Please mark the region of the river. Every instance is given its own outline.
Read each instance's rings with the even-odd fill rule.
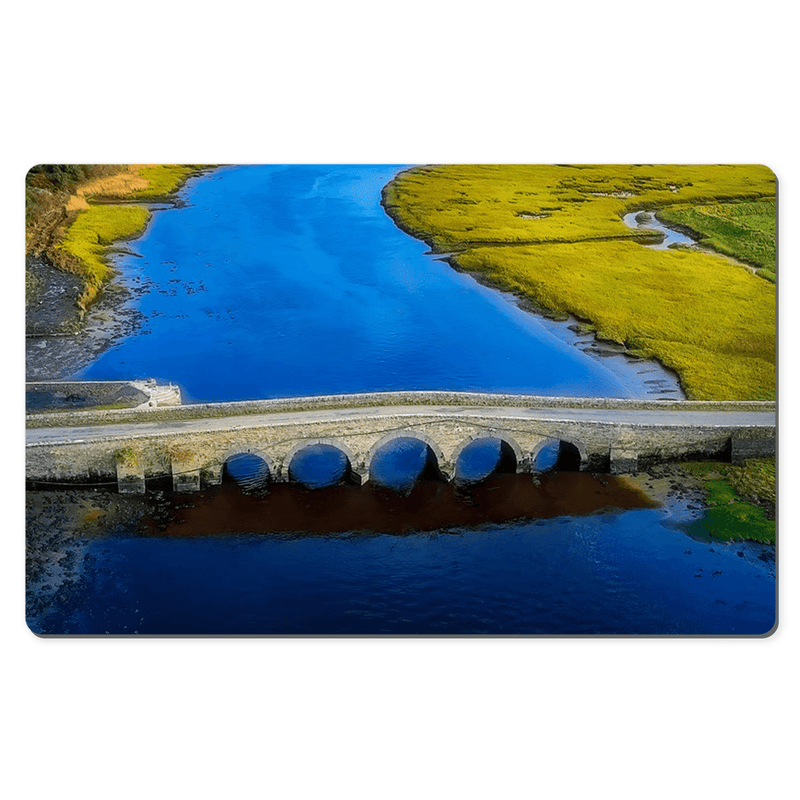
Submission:
[[[494,505],[471,496],[448,497],[447,504],[470,506],[470,513],[433,528],[431,505],[442,492],[424,481],[405,498],[400,527],[363,524],[342,531],[332,521],[363,500],[370,487],[293,490],[292,501],[283,488],[255,500],[229,484],[174,505],[163,524],[101,536],[77,537],[80,567],[70,581],[40,592],[30,627],[41,633],[198,634],[764,634],[775,623],[775,569],[773,548],[725,543],[686,533],[689,523],[701,523],[702,512],[688,495],[659,506],[600,498],[591,513],[569,513],[556,503],[545,515],[522,509],[514,519],[480,514]],[[399,389],[439,389],[525,393],[560,396],[683,397],[674,375],[654,364],[633,359],[578,332],[574,323],[540,319],[519,307],[514,298],[490,289],[427,253],[427,246],[399,231],[380,206],[380,192],[399,166],[227,166],[189,181],[176,208],[159,208],[146,232],[116,257],[122,280],[131,288],[138,327],[75,376],[89,381],[148,377],[179,384],[188,403]],[[602,491],[586,484],[546,483],[529,509],[540,508],[542,494],[571,491],[575,497]],[[332,530],[311,532],[306,509],[316,506]],[[519,497],[518,477],[507,476],[497,496]],[[279,498],[296,507],[288,517],[277,512]],[[303,520],[294,531],[285,519]]]

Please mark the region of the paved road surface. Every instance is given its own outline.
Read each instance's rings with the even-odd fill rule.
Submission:
[[[81,441],[86,442],[120,438],[212,431],[246,429],[267,426],[353,420],[361,418],[397,420],[400,428],[404,417],[424,418],[432,422],[438,417],[451,419],[458,417],[467,420],[529,421],[586,422],[665,427],[715,427],[770,428],[775,426],[775,413],[771,411],[669,410],[504,407],[478,407],[400,405],[361,408],[317,410],[157,422],[145,422],[77,427],[60,427],[29,429],[26,434],[26,445],[31,446]]]

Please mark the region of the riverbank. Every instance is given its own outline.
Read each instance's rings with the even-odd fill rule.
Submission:
[[[115,243],[139,234],[149,222],[150,212],[142,203],[175,202],[177,192],[188,178],[203,171],[203,167],[195,165],[110,165],[99,167],[87,165],[41,165],[31,169],[26,177],[26,256],[42,260],[59,269],[77,275],[84,285],[77,301],[77,313],[83,315],[113,273],[107,259],[108,248]],[[30,305],[44,288],[39,280],[26,280],[26,305]]]
[[[99,356],[114,341],[135,329],[141,315],[126,306],[132,291],[112,280],[115,273],[109,263],[109,255],[123,240],[140,234],[150,221],[150,203],[178,203],[177,193],[188,178],[203,172],[205,167],[164,165],[126,165],[91,167],[56,165],[31,169],[27,177],[26,242],[26,371],[27,380],[64,379]]]
[[[573,315],[601,338],[625,345],[633,354],[656,359],[678,374],[689,399],[772,399],[775,395],[775,288],[725,259],[708,253],[679,250],[655,251],[643,246],[662,237],[623,225],[622,216],[638,209],[735,199],[745,200],[774,199],[774,176],[766,167],[643,167],[494,166],[418,167],[401,173],[383,190],[383,207],[401,229],[427,242],[435,251],[448,253],[451,263],[494,286],[526,299],[535,307],[557,317]]]

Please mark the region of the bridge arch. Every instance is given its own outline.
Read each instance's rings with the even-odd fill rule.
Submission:
[[[276,477],[276,465],[272,457],[262,450],[248,445],[231,446],[219,455],[218,462],[222,469],[230,458],[239,455],[252,455],[261,458],[266,464],[273,479]]]
[[[218,466],[220,483],[224,482],[226,474],[245,487],[249,484],[251,489],[264,485],[277,479],[275,463],[269,455],[260,449],[244,445],[231,447],[226,450],[220,457]],[[229,462],[241,456],[252,456],[259,459],[265,464],[267,475],[260,474],[248,479],[241,480],[229,471]]]
[[[585,471],[588,465],[589,460],[587,447],[582,441],[573,436],[565,434],[556,431],[552,436],[542,440],[535,446],[531,452],[531,471],[536,471],[536,460],[539,455],[545,448],[557,445],[559,446],[559,459],[569,447],[574,449],[579,471]]]
[[[523,450],[515,439],[504,432],[493,430],[471,435],[462,441],[456,448],[452,457],[452,461],[454,472],[454,477],[458,479],[459,467],[459,460],[466,450],[475,443],[483,440],[490,441],[494,440],[499,442],[498,463],[494,471],[502,471],[515,473],[525,471],[528,465]]]
[[[361,478],[357,471],[358,460],[357,456],[346,444],[335,438],[316,438],[299,441],[288,451],[279,468],[280,481],[291,481],[290,472],[292,462],[297,455],[305,449],[319,445],[323,445],[334,448],[339,451],[345,456],[347,463],[344,473],[345,480],[351,478],[359,482]]]
[[[413,439],[418,440],[427,446],[435,461],[435,468],[446,480],[448,476],[446,466],[447,464],[443,450],[436,441],[421,431],[409,428],[396,430],[384,435],[374,443],[367,453],[364,464],[365,480],[368,480],[371,473],[374,457],[379,450],[399,439]]]

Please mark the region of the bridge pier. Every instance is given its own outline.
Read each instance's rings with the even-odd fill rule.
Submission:
[[[201,470],[196,470],[186,471],[178,473],[173,472],[173,492],[180,493],[195,492],[200,490],[200,476]]]
[[[763,432],[756,429],[746,430],[734,433],[731,438],[731,463],[738,464],[750,458],[765,458],[775,456],[775,432],[774,428],[770,431]]]
[[[610,473],[615,475],[627,473],[636,473],[638,470],[638,453],[633,449],[622,447],[612,446],[610,452]]]
[[[143,468],[137,463],[132,464],[117,460],[116,465],[116,471],[118,490],[119,494],[145,494],[145,478]]]
[[[358,486],[362,485],[366,482],[363,471],[358,471],[351,467],[349,478],[351,483]]]
[[[173,491],[180,493],[199,491],[201,482],[200,478],[202,469],[204,465],[200,463],[198,455],[194,452],[179,446],[174,446],[169,450],[170,463],[173,485]]]
[[[208,486],[216,486],[222,484],[223,464],[218,464],[207,465],[200,469],[200,477],[201,485]]]
[[[638,449],[633,441],[633,436],[631,430],[621,429],[610,446],[609,453],[609,470],[611,474],[636,473],[638,470],[638,462],[639,454]]]

